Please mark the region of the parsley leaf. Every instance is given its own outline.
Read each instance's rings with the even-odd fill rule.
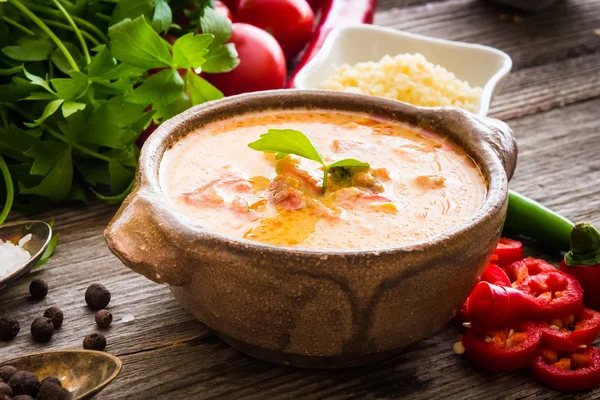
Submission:
[[[276,153],[276,159],[280,159],[292,154],[320,163],[324,168],[324,175],[322,189],[323,195],[327,187],[327,180],[330,168],[339,167],[358,167],[369,168],[370,164],[354,159],[344,159],[330,164],[326,164],[320,152],[301,131],[289,129],[280,130],[276,129],[269,129],[267,133],[261,135],[259,140],[253,142],[248,145],[252,149],[268,153]]]
[[[198,35],[190,33],[181,37],[173,44],[173,68],[191,68],[195,69],[203,65],[206,60],[202,57],[208,53],[208,47],[213,41],[213,36],[208,34],[202,34]]]

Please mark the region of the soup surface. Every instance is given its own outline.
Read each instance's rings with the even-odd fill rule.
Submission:
[[[375,119],[359,114],[299,110],[250,114],[209,124],[189,133],[164,154],[160,169],[161,187],[178,211],[210,230],[224,234],[277,245],[319,249],[374,249],[413,243],[435,236],[468,220],[483,205],[487,186],[479,169],[463,150],[442,136],[399,123]],[[337,169],[330,172],[326,193],[322,195],[323,167],[319,163],[292,155],[276,160],[276,155],[249,149],[248,145],[270,129],[294,129],[303,132],[321,152],[327,164],[346,158],[354,158],[370,164],[370,168]]]

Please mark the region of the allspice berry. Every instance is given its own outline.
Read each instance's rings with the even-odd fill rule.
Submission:
[[[48,376],[50,377],[47,377],[41,381],[41,384],[44,384],[44,382],[49,382],[54,383],[59,386],[62,387],[62,385],[61,381],[57,378],[53,376]]]
[[[106,309],[102,309],[96,313],[95,318],[96,324],[100,327],[108,327],[112,323],[113,317],[111,313],[107,310]]]
[[[9,380],[13,374],[17,372],[16,368],[10,365],[7,365],[0,367],[0,378],[7,384]]]
[[[13,391],[11,387],[6,383],[2,382],[1,384],[0,382],[0,396],[5,396],[12,397],[13,395]]]
[[[56,329],[60,328],[62,326],[64,319],[64,315],[62,311],[57,307],[55,306],[50,306],[44,313],[44,317],[45,317],[51,320],[54,327]]]
[[[29,372],[25,371],[18,371],[12,375],[8,383],[12,389],[14,394],[17,395],[25,394],[34,397],[36,396],[38,392],[40,387],[40,383],[36,376]]]
[[[67,395],[61,386],[49,381],[46,381],[40,385],[39,391],[36,400],[66,400],[68,399]]]
[[[86,336],[83,341],[83,345],[84,349],[91,350],[103,351],[106,347],[106,340],[104,336],[100,333],[93,333]]]
[[[10,341],[16,337],[20,330],[20,326],[18,322],[14,319],[10,317],[4,317],[0,319],[0,340],[5,341]]]
[[[85,293],[85,300],[89,307],[94,310],[100,310],[106,307],[109,303],[111,299],[111,294],[109,290],[104,286],[100,284],[91,284],[87,289]]]
[[[50,340],[53,334],[54,329],[54,325],[53,325],[51,320],[45,317],[38,317],[32,322],[31,329],[31,333],[35,341],[40,342],[46,342]]]
[[[36,300],[40,300],[46,297],[46,296],[48,292],[48,286],[46,282],[40,279],[35,279],[30,283],[29,290],[32,298]]]

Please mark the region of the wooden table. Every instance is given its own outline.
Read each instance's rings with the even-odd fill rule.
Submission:
[[[600,390],[578,394],[562,394],[547,389],[530,378],[526,372],[491,374],[477,370],[451,350],[458,337],[460,328],[452,323],[438,333],[415,344],[403,354],[372,366],[340,371],[297,370],[273,365],[250,358],[228,347],[206,328],[183,311],[166,288],[151,282],[127,269],[108,251],[103,239],[103,230],[116,208],[92,202],[86,207],[56,209],[39,217],[56,220],[56,230],[61,233],[60,244],[53,259],[39,271],[0,293],[0,315],[12,315],[21,322],[21,332],[15,342],[0,344],[0,361],[44,349],[81,348],[83,336],[96,330],[93,315],[84,305],[84,291],[90,283],[101,282],[111,289],[113,297],[111,308],[116,320],[107,331],[108,351],[121,357],[125,366],[117,380],[96,397],[100,399],[315,399],[394,399],[399,398],[422,399],[458,398],[462,399],[523,398],[539,399],[600,398]],[[519,167],[511,184],[512,188],[549,206],[575,221],[584,220],[600,226],[600,31],[600,0],[567,0],[543,13],[529,14],[475,0],[380,0],[375,23],[400,29],[442,38],[485,44],[505,50],[514,60],[514,70],[506,80],[493,105],[491,115],[509,121],[518,138],[520,147]],[[65,311],[65,324],[48,345],[32,343],[28,328],[32,320],[54,303]],[[29,301],[28,282],[35,277],[43,278],[51,285],[48,297],[40,302]],[[126,313],[136,317],[132,323],[119,322]],[[545,256],[558,261],[558,255],[548,251]]]

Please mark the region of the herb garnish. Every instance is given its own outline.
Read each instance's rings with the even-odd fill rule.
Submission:
[[[370,168],[369,164],[352,158],[344,159],[330,164],[326,164],[320,152],[302,132],[290,129],[269,129],[267,133],[261,135],[259,140],[253,142],[248,145],[250,148],[267,153],[276,153],[276,159],[280,159],[290,154],[293,154],[320,163],[324,168],[324,174],[322,188],[322,193],[326,193],[328,175],[331,168],[342,167],[357,167]]]

